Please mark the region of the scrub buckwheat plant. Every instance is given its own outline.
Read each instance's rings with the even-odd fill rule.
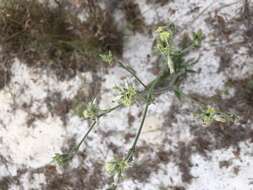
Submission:
[[[84,107],[81,116],[85,119],[91,120],[91,124],[88,130],[78,145],[74,146],[69,152],[62,154],[57,153],[54,157],[54,161],[60,165],[63,165],[68,163],[78,151],[81,145],[98,122],[99,118],[103,117],[112,112],[123,107],[128,107],[134,104],[139,103],[144,106],[140,123],[128,152],[122,157],[115,155],[115,158],[105,164],[105,170],[112,176],[113,181],[108,190],[115,190],[124,176],[126,170],[131,166],[135,159],[135,154],[138,150],[137,144],[141,134],[148,111],[150,106],[159,95],[169,90],[174,91],[176,96],[179,97],[187,96],[180,90],[180,81],[186,77],[188,73],[192,72],[191,66],[197,61],[195,60],[185,60],[185,55],[192,49],[199,48],[204,37],[203,33],[200,31],[192,34],[191,42],[187,47],[183,48],[178,47],[174,41],[174,38],[177,32],[170,26],[161,26],[155,31],[156,35],[156,40],[155,49],[161,57],[161,64],[163,65],[162,69],[157,77],[148,83],[146,84],[138,77],[135,70],[131,66],[124,63],[120,60],[115,59],[110,51],[106,54],[100,55],[100,58],[107,64],[117,63],[120,67],[128,72],[140,85],[135,85],[131,83],[125,83],[114,88],[117,93],[117,105],[105,110],[100,109],[95,100],[89,103]],[[234,116],[232,114],[228,114],[218,111],[211,107],[207,107],[205,110],[202,104],[203,110],[199,115],[200,120],[206,125],[210,125],[213,121],[222,122],[230,122],[234,120]]]

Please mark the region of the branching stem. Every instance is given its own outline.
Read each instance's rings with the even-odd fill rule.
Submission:
[[[152,99],[154,90],[156,86],[160,81],[162,78],[163,80],[163,74],[162,74],[155,79],[155,80],[150,83],[150,87],[149,87],[147,96],[146,101],[146,103],[142,119],[141,123],[139,127],[133,143],[125,159],[128,162],[130,162],[135,151],[136,146],[143,128],[146,117],[148,110],[150,104]]]
[[[104,111],[104,112],[99,115],[98,115],[96,120],[94,120],[92,124],[90,126],[88,130],[85,134],[81,140],[78,144],[79,145],[75,146],[73,150],[69,152],[74,155],[79,149],[82,144],[86,139],[92,130],[95,126],[97,122],[97,119],[113,111],[121,107],[121,105],[117,105],[113,107]]]
[[[119,60],[119,65],[133,76],[146,90],[147,87],[142,81],[135,73],[135,72],[132,68],[125,65],[120,61]]]
[[[82,144],[86,139],[92,130],[95,126],[97,122],[95,121],[97,120],[93,121],[93,122],[86,133],[85,134],[79,143],[74,149],[73,154],[75,154],[79,149]]]

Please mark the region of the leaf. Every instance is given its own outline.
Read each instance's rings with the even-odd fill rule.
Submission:
[[[175,91],[174,92],[176,96],[180,101],[183,95],[183,92],[178,88],[173,90]]]
[[[167,58],[167,62],[170,72],[170,74],[176,73],[175,72],[174,64],[170,56],[168,54]]]

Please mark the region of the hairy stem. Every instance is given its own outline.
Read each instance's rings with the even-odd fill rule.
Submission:
[[[74,154],[77,152],[82,144],[86,139],[92,130],[95,126],[97,122],[95,120],[91,125],[88,130],[83,137],[79,143],[74,149]]]
[[[119,104],[111,108],[104,110],[103,113],[99,114],[98,117],[99,118],[106,115],[107,114],[121,107],[123,105]]]
[[[153,93],[155,87],[159,82],[161,80],[161,76],[163,75],[161,75],[155,79],[151,84],[150,88],[149,88],[146,101],[146,105],[144,111],[141,123],[139,127],[133,143],[128,153],[128,154],[125,159],[128,162],[130,162],[133,155],[135,151],[136,146],[138,141],[143,128],[147,113],[148,109],[152,99]]]
[[[72,152],[72,154],[75,154],[79,149],[82,144],[86,139],[96,124],[97,122],[97,120],[95,120],[91,125],[88,130],[85,134],[81,140],[78,144],[79,145],[75,146],[73,150],[69,152]],[[104,112],[99,115],[98,114],[98,118],[99,118],[117,109],[121,107],[121,105],[116,105],[118,106],[115,106],[109,109],[105,110],[105,112]]]
[[[132,75],[145,89],[147,87],[142,81],[135,73],[135,71],[130,67],[125,66],[120,60],[119,62],[120,66]]]

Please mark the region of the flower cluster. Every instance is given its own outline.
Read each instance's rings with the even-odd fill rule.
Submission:
[[[120,175],[124,173],[129,166],[127,161],[126,160],[118,159],[114,159],[111,161],[106,163],[105,168],[106,171],[111,175],[115,175],[120,174]]]
[[[172,31],[169,30],[164,27],[158,27],[158,30],[157,28],[156,33],[158,33],[157,41],[156,46],[159,52],[167,58],[167,63],[171,74],[175,72],[174,64],[170,56],[173,51],[172,45],[171,44],[173,35]]]
[[[112,161],[108,162],[105,164],[105,168],[106,172],[112,176],[113,178],[113,182],[107,190],[116,190],[118,184],[120,180],[120,179],[128,168],[129,166],[127,160],[121,159],[113,159]]]
[[[62,154],[56,153],[52,159],[54,160],[52,161],[56,163],[60,166],[63,166],[67,164],[69,160],[70,161],[72,157],[70,154]]]
[[[92,100],[94,101],[89,102],[85,109],[84,110],[82,114],[85,119],[92,119],[92,120],[96,119],[100,111],[100,110],[96,102],[96,99]]]
[[[136,100],[137,92],[134,86],[127,83],[125,83],[125,86],[115,86],[114,88],[117,92],[118,90],[119,96],[119,103],[127,107],[132,105],[135,101]]]
[[[166,27],[158,27],[158,30],[157,28],[156,32],[158,35],[156,40],[157,40],[156,46],[160,53],[165,54],[163,55],[168,55],[170,53],[171,49],[171,44],[172,36],[173,36],[172,32],[166,29]]]
[[[200,47],[201,43],[204,38],[204,34],[203,34],[202,30],[198,30],[197,32],[193,32],[192,35],[193,36],[192,39],[193,37],[192,44],[193,42],[193,47],[198,48]]]
[[[219,122],[225,123],[234,122],[236,118],[236,116],[234,114],[230,113],[226,113],[219,111],[214,108],[210,106],[208,106],[207,109],[203,110],[200,114],[200,119],[201,117],[202,123],[206,126],[207,126],[211,125],[214,121]]]
[[[103,62],[108,63],[110,66],[113,62],[113,56],[110,50],[109,50],[107,54],[101,54],[99,55]]]

